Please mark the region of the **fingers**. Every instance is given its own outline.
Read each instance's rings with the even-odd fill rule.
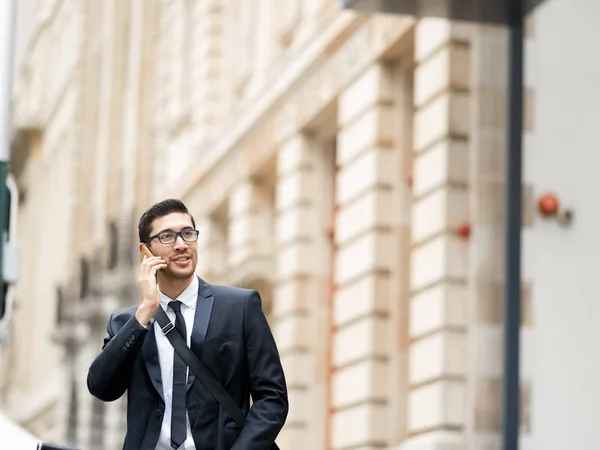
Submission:
[[[159,257],[155,256],[149,258],[145,256],[144,259],[141,264],[142,268],[147,272],[153,267],[157,265],[165,265],[166,267],[166,261]]]
[[[162,264],[157,264],[151,267],[150,270],[149,274],[151,275],[155,275],[157,271],[163,269],[167,268],[167,264],[165,263],[160,263]]]

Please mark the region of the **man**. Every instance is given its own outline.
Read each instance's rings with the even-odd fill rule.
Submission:
[[[107,322],[107,333],[102,350],[90,367],[87,380],[90,393],[103,401],[115,401],[127,391],[127,430],[123,450],[268,450],[286,421],[288,410],[287,387],[276,345],[262,310],[260,296],[257,291],[208,284],[195,275],[198,233],[194,220],[183,203],[178,200],[165,200],[153,206],[144,213],[139,222],[140,252],[146,246],[154,256],[144,257],[140,266],[139,285],[141,300],[138,305],[111,314]],[[163,308],[176,327],[196,355],[232,397],[245,415],[246,420],[242,430],[179,358],[153,316],[158,307]]]

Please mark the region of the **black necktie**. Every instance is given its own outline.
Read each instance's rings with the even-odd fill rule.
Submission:
[[[186,412],[186,389],[187,367],[175,351],[174,354],[173,377],[172,402],[171,431],[171,446],[175,449],[179,448],[185,440],[187,435]],[[170,301],[169,306],[175,313],[176,317],[175,324],[175,328],[187,343],[187,336],[185,322],[181,310],[181,301]]]

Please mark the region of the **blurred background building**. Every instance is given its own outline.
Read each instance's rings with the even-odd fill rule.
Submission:
[[[137,303],[137,220],[152,203],[171,196],[184,200],[200,229],[198,274],[209,282],[259,288],[282,356],[290,391],[291,414],[277,442],[283,450],[327,449],[482,450],[499,449],[502,374],[503,196],[506,113],[507,38],[504,27],[343,10],[340,0],[19,0],[11,168],[20,190],[18,236],[23,247],[22,278],[16,289],[10,340],[1,345],[0,406],[15,420],[41,438],[93,450],[122,448],[125,400],[104,404],[88,395],[86,371],[101,347],[109,312]],[[521,396],[520,422],[522,449],[599,449],[595,426],[600,372],[598,283],[600,211],[594,194],[600,190],[600,62],[593,56],[600,42],[600,3],[594,0],[546,0],[526,21],[525,170]],[[542,216],[538,203],[553,206],[549,192],[560,202],[556,216]]]

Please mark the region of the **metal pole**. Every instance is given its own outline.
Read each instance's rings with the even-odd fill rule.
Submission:
[[[8,171],[8,165],[10,154],[11,130],[11,102],[12,82],[13,60],[14,38],[15,4],[13,0],[0,0],[0,228],[0,277],[3,273],[4,235],[4,229],[7,218],[7,208],[6,179]],[[3,287],[0,283],[0,306],[4,303],[4,294]]]
[[[509,52],[508,67],[509,67],[508,80],[506,175],[505,198],[505,284],[503,304],[504,330],[504,362],[502,428],[503,436],[503,450],[518,450],[519,436],[519,401],[520,395],[519,380],[521,302],[521,234],[522,212],[522,144],[523,122],[523,69],[524,63],[523,20],[519,1],[513,0],[511,5],[508,35]]]

